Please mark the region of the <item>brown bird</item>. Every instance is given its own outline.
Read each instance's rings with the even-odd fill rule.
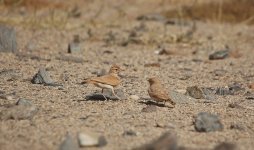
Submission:
[[[148,81],[150,84],[150,88],[149,86],[148,92],[149,96],[154,100],[158,102],[164,102],[164,106],[166,102],[171,102],[169,103],[173,105],[173,107],[175,106],[175,102],[172,101],[164,87],[162,85],[158,78],[155,77],[149,78]]]
[[[85,84],[86,83],[93,84],[98,87],[102,89],[102,93],[103,97],[107,100],[107,98],[103,94],[103,90],[106,89],[110,89],[112,91],[113,95],[119,99],[121,99],[115,94],[114,87],[115,87],[119,85],[121,81],[120,77],[118,75],[121,70],[122,72],[122,70],[119,66],[114,64],[115,65],[112,65],[107,75],[102,76],[98,77],[93,77],[89,79],[85,79],[85,81],[81,83]]]

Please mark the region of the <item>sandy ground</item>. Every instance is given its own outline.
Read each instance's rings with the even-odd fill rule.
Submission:
[[[15,26],[19,52],[27,57],[20,57],[14,54],[6,53],[0,53],[0,71],[9,70],[8,74],[1,74],[0,85],[0,90],[6,93],[12,93],[13,99],[0,99],[0,112],[5,104],[13,104],[20,98],[30,99],[39,110],[32,120],[0,120],[0,149],[6,150],[31,149],[35,150],[44,149],[57,149],[68,131],[73,137],[79,132],[91,131],[105,136],[109,143],[101,149],[109,150],[132,149],[159,137],[162,133],[169,131],[176,132],[179,145],[192,149],[213,149],[215,145],[224,142],[234,143],[242,150],[251,150],[254,146],[254,101],[246,99],[244,94],[220,96],[211,103],[201,103],[177,104],[175,108],[157,107],[155,112],[146,113],[140,111],[147,105],[141,102],[149,98],[147,91],[148,85],[146,78],[152,76],[159,76],[166,88],[176,90],[184,90],[190,86],[197,85],[203,87],[223,87],[235,82],[240,83],[244,86],[246,91],[254,92],[246,86],[254,81],[254,55],[253,51],[254,27],[241,24],[236,25],[196,22],[196,30],[190,40],[186,42],[177,42],[173,39],[183,33],[187,32],[192,26],[192,22],[187,26],[175,25],[164,25],[159,21],[149,21],[145,22],[137,21],[134,17],[150,11],[158,12],[159,8],[154,5],[145,4],[152,9],[145,9],[142,0],[134,3],[121,1],[113,4],[121,7],[128,14],[123,17],[116,16],[116,9],[107,5],[100,16],[100,21],[93,26],[90,22],[81,27],[68,29],[31,29],[24,26]],[[122,73],[122,82],[119,88],[125,91],[126,99],[115,101],[87,101],[84,97],[88,94],[101,90],[91,85],[80,85],[83,79],[89,77],[96,76],[95,72],[104,69],[108,70],[113,62],[126,69]],[[194,116],[203,111],[218,114],[224,126],[223,131],[204,133],[196,132],[193,125]],[[67,55],[67,46],[75,34],[81,35],[81,53],[68,55],[84,59],[84,63],[67,62],[56,58]],[[31,83],[32,78],[40,67],[45,67],[55,82],[63,84],[63,90],[56,87],[45,86]],[[212,52],[223,49],[225,45],[240,53],[241,57],[231,57],[221,60],[209,60],[208,57]],[[137,42],[131,42],[126,46],[120,45],[127,41],[129,34],[133,31],[137,32]],[[154,51],[159,50],[158,46],[163,46],[174,54],[169,55],[156,55]],[[126,130],[134,130],[138,136],[122,136]],[[245,130],[230,129],[231,124],[241,124]],[[87,17],[86,13],[81,18],[68,20],[74,24]],[[140,96],[140,100],[135,101],[127,98],[132,94]],[[159,63],[161,67],[143,67],[149,63]],[[229,108],[228,104],[237,102],[241,107],[237,108]],[[220,69],[226,71],[217,77],[214,71]],[[90,11],[81,9],[84,12],[90,12],[98,4],[93,4]],[[38,59],[32,59],[31,55],[40,57]],[[186,79],[182,79],[187,74],[191,76]],[[156,127],[158,123],[166,127]],[[87,33],[91,29],[92,37]]]

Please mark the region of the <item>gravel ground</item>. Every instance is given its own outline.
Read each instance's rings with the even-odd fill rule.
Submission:
[[[33,29],[22,26],[15,26],[17,38],[19,54],[7,53],[0,53],[0,90],[11,97],[0,97],[0,111],[6,110],[6,104],[14,104],[20,98],[28,99],[39,109],[37,114],[32,119],[22,120],[0,120],[0,149],[57,149],[68,131],[74,138],[80,132],[91,131],[105,136],[108,144],[101,149],[109,150],[133,149],[151,141],[167,131],[177,133],[178,145],[191,149],[212,149],[221,142],[235,143],[240,150],[251,150],[254,146],[253,136],[254,130],[254,99],[248,99],[243,95],[248,91],[254,93],[253,89],[249,89],[248,85],[254,82],[254,55],[253,50],[254,30],[253,26],[247,26],[243,24],[221,24],[197,21],[193,30],[193,22],[187,21],[186,25],[166,25],[161,21],[137,21],[135,17],[149,11],[142,6],[142,1],[137,1],[135,6],[131,7],[131,3],[126,2],[125,12],[130,12],[124,17],[112,22],[115,17],[114,9],[105,8],[99,22],[94,27],[90,24],[81,27],[69,29]],[[145,102],[149,97],[147,91],[149,85],[146,78],[152,76],[158,76],[167,90],[185,91],[187,87],[196,85],[200,87],[224,87],[234,83],[240,83],[245,90],[241,94],[218,96],[208,102],[195,102],[187,104],[176,104],[175,108],[160,107],[156,106],[156,110],[148,113],[141,111],[146,106]],[[101,91],[93,85],[85,85],[79,84],[86,78],[96,76],[96,72],[102,69],[108,70],[114,62],[126,70],[121,72],[122,82],[118,88],[123,90],[127,98],[119,100],[99,101],[85,100],[85,95]],[[194,118],[200,112],[209,112],[218,115],[225,128],[221,131],[202,133],[196,131],[193,124]],[[44,67],[55,82],[64,85],[61,87],[47,86],[31,83],[32,78],[38,71],[40,67]],[[228,58],[217,60],[209,60],[209,55],[216,51],[225,49],[226,44],[233,53]],[[80,43],[81,51],[74,54],[67,54],[68,44],[77,33],[80,37]],[[157,55],[155,52],[163,48],[171,53],[167,55]],[[123,136],[124,131],[134,131],[136,136]],[[151,63],[159,63],[160,67],[144,67]],[[70,20],[74,24],[87,17],[85,14],[82,18]],[[141,98],[137,100],[129,99],[129,95],[136,95]],[[236,124],[242,127],[241,129],[231,129],[232,124]],[[235,102],[240,106],[232,108],[228,106]],[[189,37],[185,34],[189,31],[193,31],[193,35]],[[62,60],[63,56],[68,56],[69,61]],[[155,11],[159,9],[154,6],[150,8]],[[183,40],[176,41],[183,34]],[[114,5],[122,5],[120,1]],[[222,71],[216,75],[217,70]],[[147,5],[151,6],[152,1]],[[75,62],[78,59],[82,61]]]

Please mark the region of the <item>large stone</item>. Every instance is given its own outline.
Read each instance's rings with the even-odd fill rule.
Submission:
[[[53,81],[48,73],[45,69],[46,68],[40,68],[38,72],[39,73],[36,73],[32,80],[32,83],[35,84],[52,84],[53,82]]]
[[[217,115],[215,115],[205,112],[200,112],[195,119],[194,126],[195,124],[195,129],[199,132],[206,132],[217,131],[221,131],[223,129],[223,125]]]
[[[79,150],[79,148],[77,142],[76,143],[72,136],[68,133],[65,138],[63,142],[60,144],[59,149],[60,150]]]
[[[0,52],[16,52],[17,50],[16,33],[14,29],[14,28],[7,27],[3,25],[0,25]]]

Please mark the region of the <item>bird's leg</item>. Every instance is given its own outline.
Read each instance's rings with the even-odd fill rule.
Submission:
[[[103,87],[101,92],[106,101],[108,100],[104,94],[103,93],[104,89]]]
[[[111,88],[112,92],[115,97],[117,97],[118,100],[120,100],[120,99],[115,93],[113,88]]]
[[[102,96],[105,98],[106,102],[108,100],[104,94],[102,92]]]

